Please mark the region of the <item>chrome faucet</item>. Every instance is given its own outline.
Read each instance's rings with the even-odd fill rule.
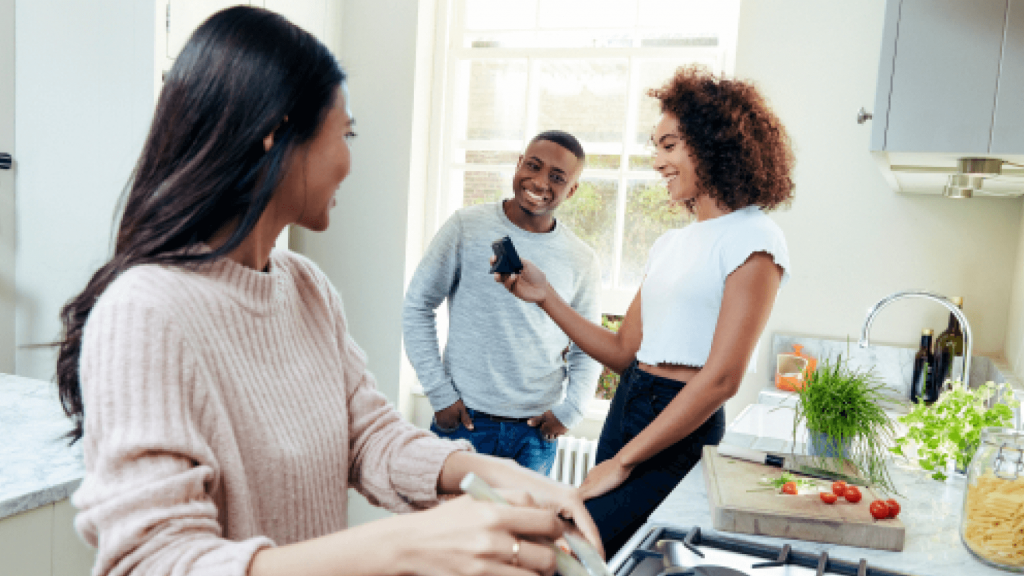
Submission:
[[[869,330],[875,317],[881,309],[892,302],[905,298],[922,298],[934,301],[946,307],[958,320],[963,331],[965,348],[963,362],[961,368],[961,381],[965,388],[969,388],[969,380],[972,351],[972,336],[970,326],[965,316],[958,306],[954,304],[945,296],[921,290],[907,290],[893,293],[882,299],[869,310],[863,326],[859,343],[860,347],[865,348],[869,346]]]

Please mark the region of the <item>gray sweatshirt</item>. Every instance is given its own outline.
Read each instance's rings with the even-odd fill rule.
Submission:
[[[508,234],[520,255],[539,266],[557,293],[586,319],[600,322],[598,295],[601,269],[594,251],[560,223],[550,233],[531,233],[520,228],[507,219],[500,202],[466,207],[453,214],[432,240],[416,271],[406,294],[403,313],[404,342],[408,357],[435,412],[448,407],[461,398],[467,407],[503,417],[535,417],[550,409],[563,425],[571,428],[582,419],[589,398],[593,396],[601,366],[570,342],[567,336],[537,305],[525,303],[509,293],[489,272],[492,242]],[[443,360],[439,351],[435,311],[446,298],[448,302],[449,330]]]

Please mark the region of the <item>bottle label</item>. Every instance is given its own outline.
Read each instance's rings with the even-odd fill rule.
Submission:
[[[952,359],[950,371],[947,376],[950,380],[958,381],[962,381],[963,379],[961,374],[963,365],[963,356],[956,356]]]

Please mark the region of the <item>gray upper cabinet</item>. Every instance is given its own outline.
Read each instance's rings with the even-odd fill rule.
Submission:
[[[890,0],[887,4],[879,79],[872,136],[872,149],[899,152],[986,153],[990,148],[994,110],[1000,85],[1000,69],[1008,4],[1008,0]],[[1020,121],[1024,100],[1017,91],[1013,104],[1008,94],[1001,100],[1006,116],[1015,116]]]
[[[993,124],[991,150],[991,154],[1024,154],[1024,0],[1011,0],[1008,8],[1004,47]]]

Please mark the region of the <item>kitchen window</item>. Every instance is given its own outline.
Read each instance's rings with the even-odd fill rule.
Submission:
[[[432,103],[433,107],[425,230],[428,239],[457,208],[511,196],[511,180],[519,154],[532,136],[547,129],[562,129],[580,138],[588,157],[577,193],[558,210],[557,217],[597,251],[602,265],[602,301],[605,313],[622,314],[637,291],[649,247],[663,231],[682,224],[680,213],[669,209],[663,184],[651,165],[650,133],[660,114],[653,99],[646,96],[647,89],[661,85],[678,66],[696,62],[719,72],[732,72],[739,12],[739,0],[439,0]]]

